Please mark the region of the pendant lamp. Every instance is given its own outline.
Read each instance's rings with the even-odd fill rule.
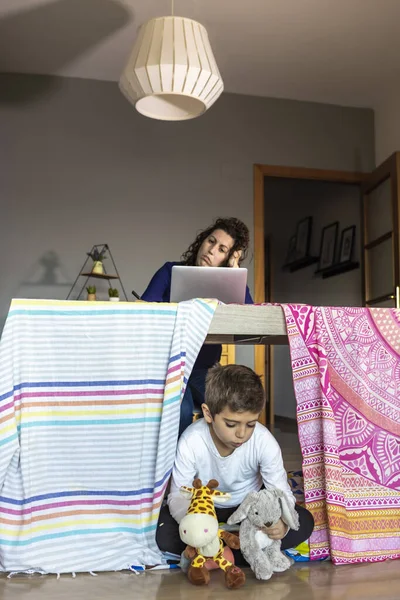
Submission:
[[[186,120],[200,116],[216,101],[223,91],[223,83],[209,41],[206,29],[199,23],[187,18],[172,16],[150,19],[142,26],[129,59],[120,79],[119,86],[122,92],[142,115],[156,119],[170,121]]]

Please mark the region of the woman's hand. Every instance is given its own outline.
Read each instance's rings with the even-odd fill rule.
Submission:
[[[229,258],[228,265],[229,267],[238,268],[239,268],[239,261],[242,254],[242,251],[240,250],[236,250],[238,251],[233,252],[232,256]]]
[[[274,525],[270,527],[265,527],[261,529],[262,532],[267,534],[270,539],[275,540],[280,540],[284,538],[288,531],[288,526],[280,518],[279,521]]]

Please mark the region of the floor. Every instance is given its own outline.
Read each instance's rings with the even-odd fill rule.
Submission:
[[[237,600],[284,600],[290,597],[294,600],[367,600],[371,599],[388,600],[398,600],[400,596],[400,561],[390,561],[385,563],[335,567],[328,563],[295,565],[284,574],[275,575],[269,582],[258,582],[250,571],[246,571],[247,579],[244,587],[236,591],[227,590],[224,586],[223,578],[220,572],[213,572],[210,585],[205,588],[198,588],[191,585],[181,572],[151,572],[139,575],[124,572],[100,574],[96,577],[85,574],[77,574],[75,579],[68,575],[62,575],[59,580],[54,576],[0,578],[0,600],[130,600],[134,599],[159,600],[222,600],[232,597]]]
[[[384,563],[355,565],[347,565],[335,567],[329,562],[317,563],[298,563],[285,573],[276,575],[268,582],[258,582],[250,570],[246,570],[247,582],[241,590],[231,591],[225,588],[222,573],[213,571],[210,586],[198,588],[191,585],[180,571],[166,572],[158,571],[137,575],[128,572],[104,573],[93,576],[89,574],[63,575],[58,580],[56,576],[18,576],[9,579],[5,576],[0,576],[0,600],[113,600],[130,600],[134,598],[150,600],[221,600],[233,596],[237,600],[282,600],[290,598],[297,600],[400,600],[400,561],[389,561]],[[295,427],[279,423],[274,432],[282,448],[286,470],[299,469],[301,465],[301,455]]]

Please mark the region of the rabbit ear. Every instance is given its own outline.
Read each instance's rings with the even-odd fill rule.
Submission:
[[[247,516],[248,512],[250,508],[258,498],[258,492],[253,492],[248,495],[238,508],[228,519],[227,523],[230,524],[238,523],[244,520]]]
[[[291,503],[283,492],[279,497],[279,501],[281,505],[281,517],[285,524],[289,526],[293,530],[299,530],[299,517],[294,505],[292,502]]]

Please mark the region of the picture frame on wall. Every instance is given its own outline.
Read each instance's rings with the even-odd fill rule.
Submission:
[[[318,266],[318,270],[322,270],[327,269],[335,264],[336,249],[337,241],[338,229],[339,223],[335,222],[331,224],[324,227],[321,234],[320,253]]]
[[[311,238],[312,226],[312,217],[310,216],[299,221],[297,225],[296,232],[295,260],[300,260],[306,258],[309,254]]]
[[[350,262],[353,258],[353,254],[355,241],[356,226],[353,225],[342,230],[341,235],[339,254],[339,264]]]

